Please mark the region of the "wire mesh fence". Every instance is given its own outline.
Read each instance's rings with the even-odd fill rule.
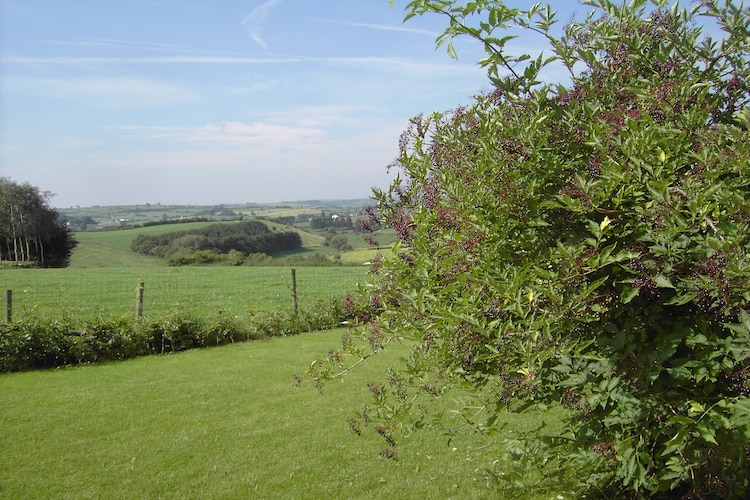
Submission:
[[[162,315],[175,310],[181,310],[197,315],[208,315],[220,312],[236,315],[246,315],[268,310],[293,312],[296,300],[300,308],[320,300],[343,296],[356,290],[358,283],[366,279],[366,267],[303,267],[295,269],[284,267],[180,267],[174,268],[134,269],[128,268],[78,269],[5,269],[0,271],[0,288],[13,291],[5,300],[12,299],[12,319],[19,320],[28,318],[51,319],[66,317],[84,320],[113,315],[135,314],[139,284],[142,283],[142,313],[145,317]]]

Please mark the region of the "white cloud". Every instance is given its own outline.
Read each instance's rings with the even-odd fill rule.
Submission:
[[[336,127],[349,127],[363,121],[371,122],[373,118],[368,106],[361,103],[349,105],[345,104],[324,106],[299,106],[284,110],[275,110],[267,112],[259,113],[267,122],[292,124],[302,127],[317,127],[321,128]],[[364,116],[364,111],[369,111],[370,115]]]
[[[268,50],[268,47],[262,36],[263,21],[268,17],[275,6],[281,3],[282,0],[268,0],[260,6],[255,8],[242,22],[243,26],[250,35],[253,40],[261,46],[264,50]]]
[[[191,145],[164,149],[128,148],[115,155],[108,151],[86,157],[82,166],[78,161],[73,168],[90,173],[89,181],[95,180],[102,189],[74,199],[76,203],[93,204],[115,203],[111,200],[133,203],[132,193],[137,192],[142,202],[182,203],[186,200],[199,200],[203,203],[227,203],[249,201],[266,202],[293,199],[351,197],[369,196],[371,186],[386,187],[392,175],[388,174],[386,167],[397,153],[397,141],[394,137],[400,130],[398,124],[331,142],[315,143],[315,132],[311,136],[304,130],[264,123],[237,123],[228,122],[189,129],[176,129],[171,132],[187,140],[195,140]],[[134,187],[124,196],[122,192],[128,182]],[[75,203],[60,198],[60,206]],[[227,148],[227,141],[237,143]]]
[[[326,141],[326,131],[317,124],[303,121],[297,124],[283,124],[260,121],[248,123],[236,121],[226,121],[219,123],[211,123],[196,127],[128,126],[114,128],[130,135],[139,136],[154,140],[171,140],[191,144],[196,147],[210,149],[231,147],[256,153],[280,153],[305,151],[309,152],[319,149]]]
[[[37,57],[15,56],[1,56],[0,61],[4,64],[20,64],[41,66],[42,65],[78,66],[109,65],[139,65],[188,64],[269,64],[294,63],[315,61],[315,59],[303,57],[258,58],[227,56],[204,56],[193,55],[189,56],[128,57]]]
[[[269,117],[247,122],[230,121],[210,123],[194,127],[148,126],[135,125],[109,128],[109,138],[96,147],[74,148],[61,154],[59,149],[51,149],[48,154],[36,155],[31,164],[24,161],[3,175],[30,181],[36,185],[51,188],[61,195],[54,199],[56,206],[121,204],[149,202],[174,203],[196,203],[269,202],[292,199],[353,197],[368,197],[371,186],[386,187],[390,179],[386,166],[397,154],[397,138],[404,125],[401,120],[380,123],[375,127],[341,135],[336,129],[311,126],[291,113],[282,117]],[[332,117],[337,111],[309,107],[309,113],[319,120]]]
[[[127,49],[149,50],[153,51],[156,50],[161,51],[165,50],[176,51],[185,51],[189,48],[182,46],[153,42],[100,38],[90,38],[92,39],[69,40],[53,40],[43,41],[42,43],[53,45],[83,47],[103,47]]]
[[[13,77],[6,80],[5,84],[16,92],[29,93],[45,97],[81,101],[114,107],[133,106],[147,106],[160,105],[191,101],[196,98],[195,94],[183,87],[147,78],[124,77],[120,78],[110,77],[88,78],[47,78]]]
[[[376,69],[382,72],[402,72],[419,75],[464,74],[468,72],[483,72],[483,70],[473,63],[462,63],[446,58],[439,62],[428,62],[421,60],[398,57],[364,56],[358,57],[306,57],[302,56],[274,57],[194,56],[135,57],[131,58],[103,57],[51,57],[47,58],[8,56],[1,58],[3,64],[23,64],[33,66],[56,65],[64,66],[133,65],[203,64],[210,65],[281,65],[304,64],[345,66],[356,67],[360,69]]]
[[[283,125],[261,122],[246,123],[238,122],[224,122],[220,124],[211,124],[195,129],[183,139],[193,143],[222,144],[253,149],[254,150],[273,151],[281,153],[288,151],[308,151],[316,149],[325,138],[325,131],[319,128],[311,127]]]
[[[418,28],[370,23],[365,23],[349,21],[324,20],[321,22],[356,27],[360,27],[383,31],[391,31],[427,35],[431,37],[435,37],[439,36],[439,32]]]

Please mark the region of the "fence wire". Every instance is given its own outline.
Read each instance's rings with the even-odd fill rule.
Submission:
[[[235,315],[250,315],[262,311],[292,311],[294,307],[292,283],[292,267],[180,267],[174,268],[133,269],[128,268],[84,269],[4,269],[0,271],[0,283],[3,290],[12,290],[12,313],[14,321],[29,318],[47,319],[70,318],[85,320],[116,315],[135,314],[138,283],[143,282],[143,313],[144,317],[164,315],[172,311],[184,311],[197,315],[208,315],[220,312]],[[300,267],[295,269],[296,293],[299,307],[304,307],[317,301],[339,297],[356,291],[358,284],[366,279],[366,267]]]

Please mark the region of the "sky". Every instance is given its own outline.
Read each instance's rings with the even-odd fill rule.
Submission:
[[[398,154],[398,138],[412,116],[450,109],[471,102],[471,96],[489,87],[486,74],[475,62],[483,55],[481,46],[471,41],[457,41],[458,60],[451,59],[443,49],[435,50],[435,38],[446,25],[441,16],[415,18],[403,24],[405,1],[369,0],[0,0],[0,176],[53,193],[52,207],[157,203],[207,205],[369,197],[373,187],[387,188],[394,174],[386,168]],[[580,5],[571,1],[557,2],[563,22]],[[528,8],[533,2],[518,1],[507,4]]]

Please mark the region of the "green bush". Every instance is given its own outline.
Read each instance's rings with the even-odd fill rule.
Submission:
[[[211,255],[201,251],[210,251],[215,254],[228,254],[232,249],[243,254],[258,253],[272,253],[301,248],[301,236],[295,231],[272,231],[262,222],[254,220],[229,224],[223,223],[213,224],[200,229],[158,234],[139,234],[133,241],[130,247],[133,251],[147,255],[154,255],[165,258],[175,257],[177,262],[186,256],[193,255],[196,260],[213,259]]]
[[[210,317],[198,318],[183,310],[176,308],[165,316],[136,320],[129,316],[106,318],[102,317],[84,324],[82,328],[75,330],[69,325],[75,324],[72,319],[51,322],[23,321],[0,325],[0,373],[119,360],[152,354],[160,354],[278,336],[284,336],[335,328],[368,314],[368,306],[357,305],[351,297],[344,299],[335,298],[313,302],[296,313],[289,311],[260,311],[245,319],[219,311]]]
[[[163,318],[151,321],[146,328],[149,335],[153,340],[153,345],[157,353],[173,352],[181,351],[193,348],[205,347],[207,343],[199,323],[195,319],[191,318],[183,313],[172,313]]]
[[[79,364],[109,361],[132,358],[153,353],[152,342],[149,336],[140,326],[128,317],[115,317],[110,319],[101,318],[96,321],[90,322],[84,325],[80,332],[70,336],[70,343],[71,357]]]
[[[71,353],[70,330],[65,323],[56,321],[45,323],[32,320],[0,325],[0,371],[4,372],[43,368],[49,368],[74,362]]]
[[[438,12],[450,22],[439,44],[462,35],[481,41],[487,50],[486,66],[494,88],[477,97],[472,105],[415,119],[400,141],[399,174],[387,192],[375,192],[382,221],[400,236],[392,257],[378,266],[372,297],[386,308],[378,325],[382,334],[412,338],[419,343],[402,374],[392,376],[393,397],[376,400],[386,437],[396,428],[414,429],[426,425],[421,400],[448,382],[472,386],[478,402],[466,408],[467,420],[491,436],[501,412],[562,404],[570,414],[567,433],[548,437],[543,430],[498,443],[498,453],[512,453],[520,468],[536,466],[522,457],[530,452],[579,478],[581,495],[746,498],[750,493],[750,382],[750,66],[748,62],[750,14],[731,2],[700,1],[690,10],[637,0],[621,5],[605,0],[586,2],[598,9],[583,22],[571,22],[560,37],[553,35],[554,12],[538,4],[527,11],[511,9],[497,1],[481,0],[463,4],[451,1],[409,1],[406,17]],[[505,27],[522,28],[548,41],[551,57],[515,56],[502,49],[509,39],[497,34]],[[530,476],[487,468],[495,483],[516,488],[518,478],[527,477],[526,488],[540,488],[548,471]],[[542,74],[554,62],[569,73],[570,83],[541,84]],[[699,28],[705,19],[723,29],[722,40],[711,39]]]
[[[205,341],[205,346],[215,346],[228,344],[243,341],[251,340],[247,332],[247,328],[240,324],[238,317],[229,315],[223,311],[219,311],[217,315],[207,320],[202,327],[202,335]]]
[[[253,337],[260,338],[282,335],[290,335],[302,332],[310,332],[337,328],[349,322],[356,321],[358,315],[362,315],[369,307],[362,305],[355,306],[354,299],[348,296],[343,299],[338,298],[322,299],[314,301],[306,307],[300,308],[298,314],[286,313],[271,311],[264,311],[253,316],[252,321]]]

